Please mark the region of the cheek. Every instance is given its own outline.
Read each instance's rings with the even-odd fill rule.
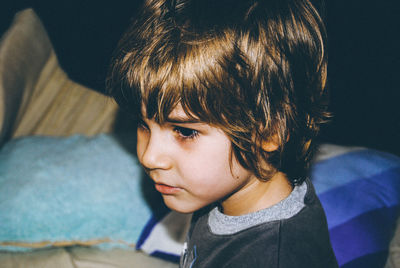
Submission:
[[[223,136],[218,139],[213,140],[207,146],[203,146],[197,149],[199,153],[196,154],[196,159],[193,159],[191,165],[189,165],[189,169],[193,174],[198,182],[202,185],[208,185],[211,187],[215,185],[223,185],[223,183],[232,183],[233,178],[231,173],[230,160],[230,141]]]
[[[210,145],[202,148],[197,153],[192,155],[192,159],[186,159],[191,162],[186,167],[186,172],[191,172],[196,179],[201,182],[208,181],[218,181],[217,177],[227,177],[227,175],[230,175],[229,168],[229,147],[225,146],[221,146],[221,148],[214,146]]]
[[[242,183],[246,173],[242,172],[242,170],[233,166],[232,173],[229,156],[229,151],[224,151],[223,154],[218,153],[217,155],[213,156],[210,155],[197,159],[194,164],[187,165],[184,170],[186,182],[190,188],[189,190],[195,195],[207,199],[214,199],[213,202],[229,194],[238,187]],[[221,157],[221,155],[228,156],[226,157]]]
[[[145,150],[145,148],[147,144],[147,136],[143,131],[138,129],[137,132],[136,147],[137,155],[140,161],[140,158],[143,154]]]

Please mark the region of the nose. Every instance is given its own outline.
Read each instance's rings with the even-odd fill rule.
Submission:
[[[145,168],[150,170],[159,169],[168,170],[171,166],[171,158],[168,152],[167,145],[167,137],[165,137],[160,133],[151,133],[147,132],[145,133],[138,133],[137,140],[138,138],[137,145],[138,156],[140,162]]]

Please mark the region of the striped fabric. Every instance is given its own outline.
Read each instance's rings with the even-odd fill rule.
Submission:
[[[332,245],[339,263],[340,267],[383,267],[388,255],[388,247],[394,233],[399,212],[400,194],[400,159],[392,155],[368,149],[357,149],[317,162],[313,166],[311,177],[315,186],[317,193],[326,212]]]

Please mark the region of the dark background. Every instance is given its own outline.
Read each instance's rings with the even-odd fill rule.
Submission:
[[[332,121],[323,129],[321,137],[322,141],[340,144],[366,146],[394,153],[400,155],[399,131],[400,127],[400,70],[398,66],[400,62],[400,9],[397,0],[378,1],[346,0],[327,0],[326,20],[329,40],[329,81],[331,96],[331,104],[330,109],[334,115]],[[4,32],[9,25],[15,12],[27,7],[33,7],[46,27],[61,65],[73,80],[100,91],[104,90],[104,82],[111,54],[119,38],[129,23],[131,17],[140,2],[139,0],[123,1],[97,1],[73,0],[69,1],[31,0],[0,0],[0,33]]]

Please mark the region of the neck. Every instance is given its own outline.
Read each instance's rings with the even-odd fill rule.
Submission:
[[[268,181],[262,181],[256,178],[254,178],[247,184],[226,199],[221,202],[221,204],[224,214],[234,216],[238,216],[258,211],[272,206],[289,196],[293,189],[284,173],[278,172]]]

